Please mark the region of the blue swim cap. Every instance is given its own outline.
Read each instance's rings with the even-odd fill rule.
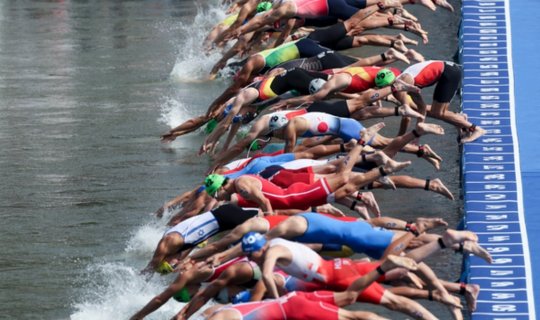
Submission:
[[[242,251],[245,253],[250,253],[255,252],[261,250],[266,243],[267,241],[265,237],[261,234],[257,232],[248,232],[243,236],[242,241]]]

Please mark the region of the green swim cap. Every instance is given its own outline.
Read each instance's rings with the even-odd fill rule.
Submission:
[[[257,151],[261,149],[262,149],[261,145],[259,144],[257,140],[255,140],[250,143],[250,144],[247,148],[248,151]]]
[[[211,174],[206,177],[206,178],[204,182],[206,192],[211,196],[213,197],[217,191],[224,183],[226,179],[224,176],[217,174]]]
[[[258,13],[270,10],[272,7],[272,3],[267,1],[263,1],[257,5],[256,12]]]
[[[191,296],[188,289],[185,287],[180,290],[181,291],[176,292],[173,296],[174,299],[179,302],[186,303],[190,301],[191,300]]]
[[[395,79],[395,77],[394,73],[390,70],[386,68],[380,70],[377,74],[375,78],[375,85],[378,87],[384,87],[389,85],[393,83]]]
[[[212,118],[214,119],[209,120],[205,128],[205,133],[208,134],[212,133],[213,131],[216,127],[218,123],[216,119]]]

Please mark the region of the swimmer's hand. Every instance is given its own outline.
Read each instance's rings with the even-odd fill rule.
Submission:
[[[169,132],[166,133],[160,136],[162,137],[160,138],[161,142],[165,143],[169,143],[175,140],[176,139],[176,135],[174,135],[174,133],[169,131]]]
[[[165,206],[161,206],[163,207],[158,208],[153,214],[158,218],[162,218],[165,211]]]

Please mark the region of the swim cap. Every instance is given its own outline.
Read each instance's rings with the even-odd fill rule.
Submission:
[[[386,68],[380,70],[377,74],[375,78],[375,85],[378,87],[384,87],[389,85],[393,83],[395,79],[395,77],[394,73],[390,70]]]
[[[248,232],[243,236],[242,241],[242,251],[245,253],[250,253],[255,252],[261,250],[266,243],[267,241],[265,237],[261,234],[257,232]]]
[[[231,302],[234,304],[249,302],[252,296],[250,291],[249,290],[245,290],[238,293],[233,297]]]
[[[219,188],[223,185],[226,179],[224,176],[217,174],[211,174],[206,177],[206,178],[204,182],[206,192],[211,196],[215,196],[215,194]]]
[[[312,79],[309,85],[309,93],[312,94],[316,93],[317,92],[323,87],[326,82],[325,80],[318,78]]]
[[[161,275],[165,275],[170,273],[174,271],[174,268],[166,261],[162,261],[158,266],[156,269],[156,272],[160,273]]]
[[[212,133],[213,131],[216,127],[218,123],[216,119],[212,118],[214,119],[209,120],[205,128],[205,133],[208,134]]]
[[[181,291],[176,292],[173,296],[174,299],[179,302],[186,303],[190,301],[191,300],[191,296],[188,289],[185,287],[180,290]]]
[[[247,148],[248,151],[257,151],[263,148],[262,147],[260,144],[259,144],[257,139],[255,140],[253,140]]]
[[[271,117],[269,121],[269,126],[270,130],[275,130],[283,127],[286,126],[289,121],[285,115],[275,115]]]
[[[248,128],[244,126],[237,131],[236,136],[236,140],[239,141],[243,139],[247,136],[249,132],[249,128]]]
[[[272,7],[272,3],[267,1],[263,1],[257,5],[256,12],[258,13],[270,10]]]

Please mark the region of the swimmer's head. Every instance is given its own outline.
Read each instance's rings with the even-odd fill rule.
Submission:
[[[253,140],[246,149],[249,151],[257,151],[261,150],[263,146],[261,145],[257,139],[255,140]]]
[[[176,292],[173,296],[174,299],[179,302],[186,303],[190,302],[191,298],[191,296],[188,289],[185,287],[183,287],[180,291]]]
[[[389,69],[385,68],[380,70],[377,74],[375,78],[375,85],[378,87],[384,87],[392,84],[395,80],[395,74]]]
[[[205,189],[208,194],[213,197],[215,196],[217,191],[226,183],[227,178],[222,175],[216,174],[211,174],[206,177],[206,178],[204,182]]]
[[[206,134],[208,134],[212,133],[215,128],[216,128],[218,123],[216,119],[212,118],[207,123],[205,129],[204,129]]]
[[[280,114],[276,114],[272,116],[271,115],[269,122],[269,129],[272,130],[276,130],[281,128],[287,125],[289,121],[285,115]]]
[[[268,1],[263,1],[258,4],[256,8],[256,12],[258,13],[270,10],[272,7],[272,3]]]
[[[162,275],[165,275],[173,272],[174,270],[173,266],[171,265],[166,261],[163,261],[157,266],[156,271]]]
[[[309,85],[309,92],[310,94],[314,94],[320,90],[324,85],[326,82],[324,79],[316,78],[312,80],[311,81]]]
[[[267,242],[266,238],[261,234],[257,232],[248,232],[243,236],[242,241],[242,251],[245,253],[252,253],[261,250]]]

